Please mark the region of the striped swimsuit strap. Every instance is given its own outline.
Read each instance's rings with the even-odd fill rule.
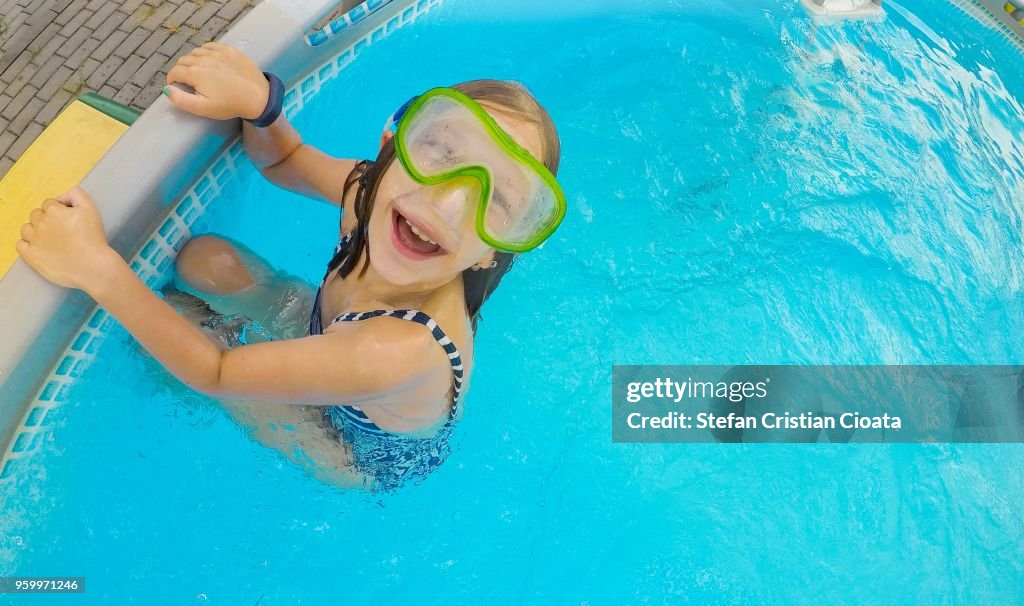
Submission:
[[[409,309],[401,309],[399,310],[378,310],[366,312],[352,312],[341,314],[331,322],[359,321],[384,316],[388,316],[422,324],[430,330],[433,337],[442,347],[446,353],[453,370],[454,382],[454,391],[453,402],[449,417],[455,418],[463,383],[464,369],[461,356],[455,344],[443,331],[434,319],[422,311]]]

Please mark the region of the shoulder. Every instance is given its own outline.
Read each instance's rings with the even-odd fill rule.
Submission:
[[[338,362],[349,365],[350,370],[363,374],[375,374],[386,381],[402,383],[430,375],[450,372],[450,362],[447,354],[437,341],[430,326],[422,322],[405,319],[409,314],[396,315],[392,312],[381,314],[363,312],[365,314],[344,314],[341,318],[354,318],[335,321],[324,331],[324,335],[344,345],[345,353]]]
[[[421,309],[430,316],[444,333],[456,346],[464,363],[468,366],[466,370],[467,376],[474,354],[473,340],[474,336],[468,314],[462,281],[460,276],[450,284],[436,292]]]

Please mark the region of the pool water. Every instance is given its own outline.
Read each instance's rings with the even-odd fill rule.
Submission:
[[[89,604],[233,604],[422,603],[626,604],[1019,603],[1024,598],[1024,448],[1019,445],[612,445],[610,392],[612,364],[848,363],[1024,363],[1024,206],[1022,59],[1007,42],[943,1],[886,1],[887,20],[815,28],[794,0],[634,2],[624,13],[606,1],[556,8],[538,0],[451,0],[416,24],[369,48],[294,120],[308,142],[338,157],[374,157],[382,123],[396,106],[426,88],[482,77],[520,80],[550,109],[563,139],[562,181],[570,203],[566,221],[541,251],[523,257],[483,311],[473,381],[448,462],[422,484],[379,495],[328,488],[245,436],[214,401],[184,389],[117,327],[76,387],[41,452],[4,491],[0,522],[0,574],[86,576]],[[196,228],[241,239],[275,265],[316,283],[338,235],[336,208],[275,189],[248,166]]]

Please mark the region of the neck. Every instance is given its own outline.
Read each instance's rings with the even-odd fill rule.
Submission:
[[[455,281],[461,282],[462,278],[460,274],[453,279],[441,282],[419,282],[402,285],[397,285],[388,281],[382,276],[370,265],[362,276],[359,275],[362,268],[358,266],[353,270],[352,275],[355,279],[353,283],[353,289],[349,302],[350,306],[356,306],[362,303],[383,303],[390,307],[402,309],[413,308],[418,310],[433,295],[445,286]]]

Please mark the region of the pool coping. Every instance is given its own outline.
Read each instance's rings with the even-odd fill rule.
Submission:
[[[190,227],[233,177],[244,152],[240,138],[241,121],[214,121],[180,112],[162,95],[97,163],[80,184],[97,202],[111,244],[151,289],[167,281],[172,273],[174,256],[190,235]],[[5,302],[0,318],[0,393],[0,445],[5,449],[0,464],[0,481],[13,477],[15,463],[35,452],[53,416],[48,413],[65,402],[72,383],[85,370],[114,321],[83,292],[61,288],[47,282],[19,258],[0,282],[0,300]],[[305,33],[337,5],[336,0],[268,0],[255,7],[219,39],[238,47],[264,69],[278,74],[286,84],[285,115],[292,118],[329,81],[354,60],[363,49],[416,20],[418,16],[441,4],[443,0],[368,0],[311,35]]]

